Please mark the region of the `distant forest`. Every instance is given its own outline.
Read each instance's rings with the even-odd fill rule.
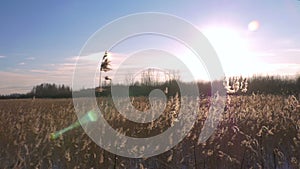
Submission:
[[[44,83],[33,87],[31,91],[25,94],[18,94],[18,93],[7,95],[2,95],[1,94],[0,99],[6,99],[25,98],[68,98],[72,97],[72,91],[70,87],[69,86],[52,84],[46,83]]]
[[[300,76],[294,79],[289,78],[285,77],[265,76],[255,76],[248,79],[248,90],[246,94],[264,94],[287,95],[294,95],[298,96],[300,92]],[[0,95],[0,99],[6,99],[29,98],[72,98],[72,90],[69,86],[44,83],[33,87],[31,91],[25,94],[20,94]],[[144,96],[148,95],[150,91],[156,88],[164,90],[167,86],[169,90],[168,95],[174,95],[177,90],[171,90],[174,89],[178,89],[177,81],[173,80],[168,82],[152,85],[148,85],[141,83],[135,83],[130,86],[130,96]],[[200,95],[206,96],[210,95],[210,91],[211,85],[209,82],[197,82],[198,87]],[[88,93],[96,91],[94,89],[83,89],[76,92],[76,96],[80,96],[84,97]],[[95,95],[99,97],[104,96],[109,96],[110,94],[109,87],[104,87],[104,89],[109,89],[97,94]],[[179,82],[187,87],[192,83]],[[127,87],[124,84],[123,87]]]

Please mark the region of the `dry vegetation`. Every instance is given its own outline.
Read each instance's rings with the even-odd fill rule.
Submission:
[[[223,114],[223,118],[214,134],[209,138],[205,144],[197,144],[199,134],[205,120],[205,114],[208,110],[209,106],[208,98],[200,99],[199,118],[192,130],[185,139],[172,149],[160,155],[145,159],[131,159],[114,155],[100,148],[79,128],[70,131],[56,140],[49,140],[49,134],[65,127],[77,120],[71,99],[4,100],[0,100],[0,168],[127,168],[246,168],[300,168],[300,112],[297,100],[293,97],[289,97],[269,95],[253,95],[249,96],[230,96],[230,100]],[[105,117],[114,128],[134,137],[146,137],[160,133],[172,125],[172,119],[177,109],[176,105],[177,99],[170,100],[166,109],[162,116],[153,123],[142,125],[137,125],[121,117],[111,105],[111,101],[107,99],[98,100],[106,111]],[[141,110],[147,108],[147,100],[139,98],[134,101],[135,107]]]

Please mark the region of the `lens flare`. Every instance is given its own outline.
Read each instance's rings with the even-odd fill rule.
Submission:
[[[255,21],[251,21],[248,25],[248,30],[254,32],[252,31],[257,31],[259,28],[260,27],[260,23],[258,21],[254,20]]]
[[[54,133],[51,133],[50,135],[50,139],[54,140],[58,138],[60,136],[66,132],[78,127],[83,124],[85,124],[89,122],[93,122],[97,121],[98,117],[97,113],[93,111],[90,111],[81,118],[69,126],[65,128]]]

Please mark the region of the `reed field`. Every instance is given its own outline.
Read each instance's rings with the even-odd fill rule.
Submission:
[[[261,168],[272,169],[300,169],[300,110],[297,98],[292,96],[253,94],[251,95],[231,95],[227,103],[216,131],[205,143],[198,144],[198,138],[206,118],[210,104],[210,98],[206,96],[189,105],[199,107],[197,120],[189,134],[178,144],[170,150],[162,154],[147,158],[128,158],[115,155],[101,148],[89,138],[81,127],[72,130],[64,134],[54,141],[49,138],[50,134],[68,126],[77,120],[76,114],[73,105],[72,99],[34,99],[0,100],[0,168],[51,168],[55,169],[76,168],[106,168],[137,168],[144,169],[185,168],[208,169],[214,168],[227,169]],[[102,97],[98,99],[98,103],[105,111],[105,118],[113,128],[124,134],[134,137],[147,137],[159,134],[172,126],[179,108],[178,103],[180,99],[176,97],[169,98],[164,111],[154,123],[136,124],[122,117],[114,107],[109,98]],[[133,105],[139,110],[149,109],[148,99],[142,97],[134,98]]]

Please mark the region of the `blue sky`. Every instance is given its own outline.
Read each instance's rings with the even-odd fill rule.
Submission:
[[[269,74],[271,70],[279,74],[300,73],[300,2],[296,0],[281,0],[277,1],[271,0],[255,0],[235,1],[231,0],[209,1],[182,1],[167,0],[161,1],[156,0],[150,1],[128,1],[121,3],[121,1],[57,1],[39,1],[35,0],[23,1],[9,0],[1,1],[0,10],[0,73],[1,77],[0,84],[0,94],[5,94],[17,92],[23,93],[28,91],[35,85],[44,82],[63,83],[71,86],[73,66],[75,62],[74,57],[78,55],[81,49],[90,36],[100,28],[111,21],[123,16],[139,12],[162,12],[172,14],[183,18],[199,27],[200,30],[208,30],[211,28],[227,27],[239,33],[241,39],[246,39],[248,46],[248,50],[256,54],[256,58],[268,65],[270,69],[264,71]],[[247,30],[248,24],[253,20],[258,21],[260,26],[256,31],[251,31]],[[118,53],[123,53],[119,49]]]

